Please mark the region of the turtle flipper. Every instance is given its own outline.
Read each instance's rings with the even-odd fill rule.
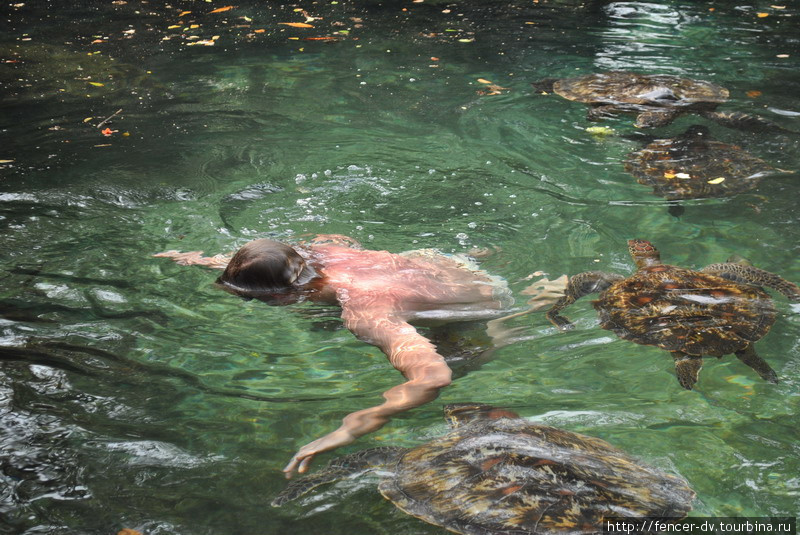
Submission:
[[[746,364],[758,373],[760,377],[769,382],[774,384],[778,383],[777,375],[767,362],[755,352],[752,343],[745,348],[735,352],[736,356],[744,363]]]
[[[589,108],[586,117],[588,121],[599,121],[603,119],[613,117],[622,111],[619,106],[612,104],[607,104],[603,105],[596,105]]]
[[[800,302],[800,288],[795,284],[788,281],[777,275],[744,263],[736,262],[712,264],[702,269],[701,271],[714,274],[726,279],[741,283],[762,287],[767,287],[779,292],[788,298],[791,302]]]
[[[638,128],[649,128],[666,126],[672,123],[683,111],[675,107],[669,108],[665,108],[643,111],[636,118],[634,126]]]
[[[739,112],[702,111],[701,115],[706,118],[726,127],[755,132],[765,132],[776,131],[793,132],[784,128],[773,122],[756,115]]]
[[[371,470],[389,463],[396,459],[401,453],[405,452],[406,448],[392,447],[379,447],[359,451],[354,453],[333,459],[326,467],[310,475],[291,481],[284,490],[275,497],[270,504],[274,507],[279,507],[304,495],[319,486],[346,478],[351,475]]]
[[[702,367],[702,357],[690,355],[675,350],[672,354],[674,359],[677,378],[682,387],[688,390],[692,389],[694,385],[698,380],[700,371]]]
[[[574,275],[569,279],[564,297],[561,298],[547,311],[546,316],[551,323],[561,330],[569,330],[575,326],[565,317],[558,315],[560,311],[570,305],[583,296],[598,292],[602,292],[608,288],[615,282],[624,279],[621,275],[596,271],[589,271]]]

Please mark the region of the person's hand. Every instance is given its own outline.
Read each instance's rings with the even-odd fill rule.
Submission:
[[[357,438],[346,429],[340,428],[304,446],[295,454],[287,465],[283,470],[287,479],[289,479],[294,475],[295,471],[301,474],[306,472],[314,458],[317,454],[337,448],[344,445],[352,443]]]
[[[173,250],[163,252],[152,255],[154,257],[159,257],[172,258],[178,265],[189,265],[198,264],[203,262],[202,251],[181,252]]]
[[[230,260],[230,256],[220,254],[210,257],[202,257],[202,251],[179,252],[174,250],[170,250],[152,255],[154,257],[159,257],[172,258],[178,265],[199,265],[219,269],[224,269]]]

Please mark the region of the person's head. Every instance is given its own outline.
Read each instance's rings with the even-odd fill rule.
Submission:
[[[267,239],[257,239],[246,244],[237,251],[222,274],[217,280],[217,284],[227,291],[241,297],[258,299],[275,304],[284,304],[296,301],[303,286],[317,276],[315,272],[293,248],[285,244]]]

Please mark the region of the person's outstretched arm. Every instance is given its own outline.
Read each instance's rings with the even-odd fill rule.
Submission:
[[[152,255],[154,257],[159,257],[172,258],[178,265],[200,265],[216,269],[225,269],[231,258],[231,255],[224,255],[220,254],[210,257],[202,257],[202,251],[178,252],[180,251],[170,250]]]
[[[407,381],[384,392],[383,396],[385,400],[382,404],[346,415],[338,429],[302,447],[283,470],[289,479],[295,471],[303,474],[308,468],[315,455],[350,443],[361,436],[381,428],[394,415],[430,402],[437,397],[441,388],[451,383],[451,370],[431,342],[419,334],[414,327],[396,316],[386,307],[372,305],[367,301],[352,299],[343,305],[342,316],[345,326],[361,339],[380,348],[387,356],[394,367],[404,374]]]

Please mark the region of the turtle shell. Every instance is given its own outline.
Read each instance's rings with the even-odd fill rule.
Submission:
[[[611,71],[611,72],[591,74],[579,77],[558,80],[553,85],[553,91],[565,99],[592,104],[621,104],[666,106],[675,105],[686,105],[694,103],[720,103],[726,101],[730,93],[725,88],[709,82],[668,75],[645,75],[622,71]]]
[[[776,313],[770,296],[760,288],[736,283],[715,275],[663,264],[642,268],[630,277],[615,283],[602,293],[594,305],[600,316],[601,327],[615,332],[619,337],[644,345],[653,345],[669,351],[678,351],[691,355],[722,356],[742,349],[766,335],[775,320]]]
[[[379,486],[380,492],[404,512],[457,533],[476,535],[503,533],[533,534],[540,533],[592,533],[600,531],[604,517],[628,517],[651,516],[684,517],[689,510],[694,493],[683,480],[642,464],[602,440],[549,427],[532,424],[523,419],[480,420],[458,427],[445,435],[405,453],[398,461],[392,477],[384,479]]]
[[[655,140],[642,149],[628,154],[625,164],[625,170],[634,176],[640,184],[651,186],[655,194],[670,200],[729,196],[753,189],[757,186],[761,178],[775,171],[768,163],[744,151],[741,147],[709,139],[707,132],[691,129],[685,134],[675,138]]]

